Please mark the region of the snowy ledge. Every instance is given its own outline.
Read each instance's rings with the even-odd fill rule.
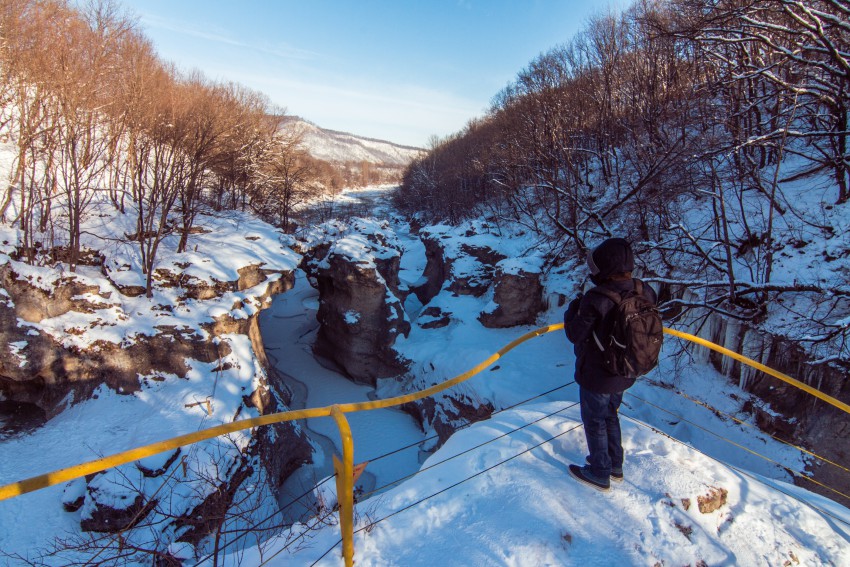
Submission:
[[[583,462],[583,434],[577,405],[557,401],[508,411],[453,435],[442,448],[425,462],[420,473],[393,490],[356,505],[355,560],[368,565],[414,565],[426,558],[429,564],[454,565],[648,565],[840,565],[850,557],[850,515],[846,508],[795,487],[737,471],[635,421],[623,420],[626,448],[625,482],[613,484],[610,493],[601,493],[575,481],[567,472],[567,464]],[[308,565],[339,540],[338,526],[318,526],[297,556],[281,555],[280,564],[288,564],[287,557]],[[260,560],[255,549],[241,560]],[[279,543],[271,542],[265,549],[279,549],[287,535]],[[296,525],[291,534],[299,534],[308,526]],[[318,565],[337,564],[329,557]]]

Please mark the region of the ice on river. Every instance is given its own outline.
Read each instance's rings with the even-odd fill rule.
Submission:
[[[323,407],[335,404],[368,401],[374,389],[369,386],[356,384],[338,372],[320,363],[313,355],[312,348],[318,327],[315,317],[318,304],[318,293],[310,286],[304,273],[299,270],[293,289],[277,297],[272,306],[260,315],[260,324],[266,349],[276,369],[306,386],[306,399],[293,401],[295,407]],[[390,408],[347,414],[354,441],[356,463],[367,461],[401,447],[422,441],[423,433],[411,416],[397,409]],[[413,447],[369,464],[361,484],[364,490],[372,490],[371,483],[380,486],[417,471],[420,465],[417,447]],[[312,418],[307,425],[310,435],[318,434],[331,440],[337,453],[341,453],[339,434],[333,418]],[[332,470],[329,456],[317,454],[315,479],[330,475]]]

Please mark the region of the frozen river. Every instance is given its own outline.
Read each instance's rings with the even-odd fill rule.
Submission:
[[[318,292],[310,286],[305,274],[299,269],[293,289],[276,297],[271,307],[260,314],[260,325],[266,350],[275,372],[289,385],[294,394],[292,409],[330,406],[334,404],[366,401],[375,395],[371,386],[356,384],[338,372],[326,361],[318,361],[311,350],[319,327],[316,317],[319,301]],[[425,437],[412,417],[397,409],[389,408],[347,414],[354,440],[355,463],[370,461],[356,487],[368,492],[416,472],[420,467],[419,451],[415,446],[375,461],[373,459],[402,447],[420,442]],[[315,446],[314,466],[302,468],[286,482],[281,493],[281,505],[286,506],[296,497],[306,492],[320,480],[333,474],[331,451],[341,455],[339,432],[333,419],[325,416],[301,422]],[[413,282],[420,277],[425,264],[424,247],[402,227],[398,234],[405,251],[402,260],[401,283]],[[360,193],[376,214],[380,209],[382,191],[374,192],[365,191]],[[292,520],[316,503],[307,497],[301,506],[293,506],[288,515]]]

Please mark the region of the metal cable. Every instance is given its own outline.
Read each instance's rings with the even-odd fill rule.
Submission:
[[[370,529],[375,525],[422,503],[466,482],[484,474],[554,440],[573,431],[578,428],[582,427],[581,422],[571,428],[549,438],[514,455],[461,480],[430,495],[422,498],[387,515],[367,525],[358,529],[353,533],[358,533]],[[338,545],[343,541],[340,539],[320,557],[312,563],[310,567],[314,566]],[[261,567],[270,561],[274,556],[272,556],[257,567]]]
[[[665,412],[677,418],[730,444],[776,465],[790,472],[795,477],[804,479],[810,482],[834,493],[850,501],[850,496],[832,487],[785,466],[775,460],[770,458],[706,428],[671,411],[646,400],[628,391],[627,395],[643,402],[648,405]],[[670,436],[673,440],[675,437]],[[693,446],[685,444],[690,447]]]
[[[219,552],[234,544],[240,539],[250,533],[259,526],[263,524],[272,518],[280,512],[304,498],[333,477],[327,477],[307,491],[285,506],[281,508],[273,514],[254,524],[219,550],[202,558],[195,564],[196,566],[210,559]],[[504,412],[540,398],[576,383],[571,381],[519,402],[496,411],[491,416]],[[373,462],[402,451],[419,445],[427,441],[435,439],[439,436],[435,435],[414,443],[399,448],[368,460],[368,461]],[[419,473],[414,473],[385,485],[366,494],[371,495],[378,491],[408,479]],[[469,427],[474,421],[468,420],[456,429],[456,431]],[[280,524],[267,528],[270,530],[286,526],[284,524]],[[294,542],[290,542],[277,553],[282,552]],[[447,461],[441,461],[441,462],[421,470],[419,472],[440,464]],[[568,408],[563,409],[544,417],[548,417]],[[518,430],[531,424],[527,424],[513,431]],[[307,531],[298,536],[296,540],[303,536]],[[575,403],[568,407],[574,407]]]
[[[756,426],[725,412],[723,412],[701,400],[696,399],[677,389],[674,393],[694,403],[701,406],[718,415],[727,417],[740,425],[763,432],[778,442],[782,443],[842,470],[847,473],[850,473],[850,469],[844,466],[803,447],[761,430]]]

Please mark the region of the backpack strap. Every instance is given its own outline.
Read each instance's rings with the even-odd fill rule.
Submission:
[[[614,303],[615,307],[621,303],[622,299],[620,294],[600,286],[596,286],[587,292],[590,293],[595,292],[609,299]],[[597,333],[595,328],[591,330],[591,335],[596,345],[600,352],[604,352],[606,348]],[[604,321],[604,319],[598,323],[597,326],[602,325]]]
[[[643,282],[639,279],[635,278],[633,278],[633,283],[636,294],[642,296],[643,294],[643,290],[644,286]]]

